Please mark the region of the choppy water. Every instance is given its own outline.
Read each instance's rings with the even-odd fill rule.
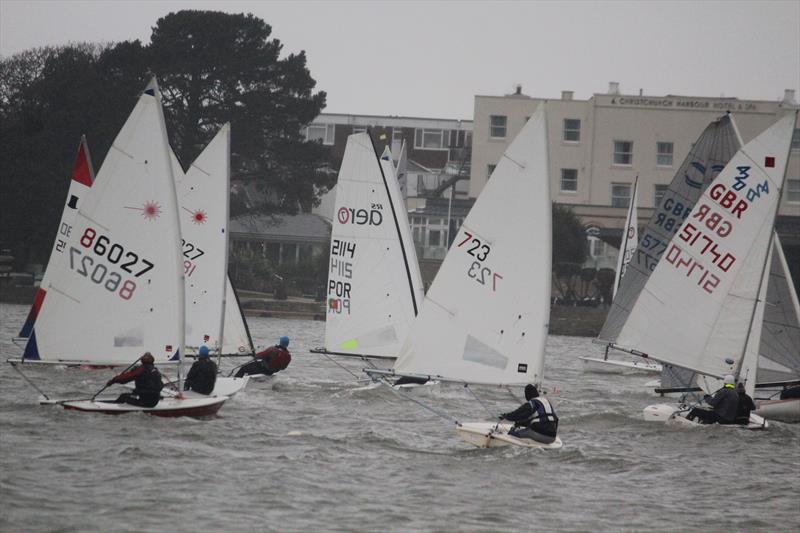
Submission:
[[[521,449],[478,450],[460,441],[451,425],[383,387],[365,388],[328,361],[307,351],[322,344],[322,323],[257,318],[248,320],[257,343],[270,344],[282,333],[292,337],[292,366],[269,381],[251,384],[210,420],[161,419],[144,415],[109,416],[89,415],[36,404],[37,395],[5,364],[0,365],[0,531],[139,531],[452,530],[797,531],[800,526],[800,425],[775,423],[764,433],[713,427],[685,429],[641,422],[640,410],[654,400],[642,385],[649,377],[584,374],[576,357],[600,351],[585,338],[551,337],[547,346],[546,384],[559,390],[551,398],[559,414],[563,449],[556,452]],[[36,367],[26,371],[44,389],[61,393],[96,392],[112,372]],[[468,392],[456,385],[416,388],[414,396],[461,419],[482,419],[485,413]],[[0,309],[0,352],[4,358],[20,354],[10,341],[28,311],[26,306],[2,305]],[[478,389],[479,396],[496,412],[517,406],[506,391]]]

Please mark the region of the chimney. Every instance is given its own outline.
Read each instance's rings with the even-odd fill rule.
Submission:
[[[782,103],[792,105],[796,105],[796,103],[794,99],[795,95],[795,90],[793,89],[785,89],[783,98]]]
[[[620,93],[619,86],[619,82],[612,81],[610,82],[609,83],[609,87],[608,94],[613,95],[619,95]]]
[[[517,84],[515,88],[515,95],[521,95],[522,88],[521,84]]]
[[[569,101],[573,100],[573,91],[562,91],[561,94],[561,99]]]

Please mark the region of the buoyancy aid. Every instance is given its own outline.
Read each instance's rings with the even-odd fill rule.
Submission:
[[[137,393],[154,394],[159,394],[163,387],[160,373],[155,366],[149,365],[144,365],[142,372],[135,377],[135,389]]]
[[[558,422],[558,418],[550,402],[545,398],[540,397],[529,400],[528,402],[533,412],[529,418],[522,423],[529,427],[534,424],[554,424]]]

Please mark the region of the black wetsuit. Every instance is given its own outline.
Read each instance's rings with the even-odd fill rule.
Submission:
[[[745,425],[749,424],[750,413],[757,408],[752,398],[743,391],[737,391],[738,397],[738,403],[736,417],[736,424]]]
[[[214,389],[217,376],[217,367],[216,363],[206,356],[195,361],[187,375],[184,386],[184,390],[190,390],[206,395],[211,394]]]
[[[712,396],[705,396],[704,399],[709,405],[713,407],[713,410],[704,409],[699,407],[694,407],[687,417],[690,420],[698,419],[703,424],[711,424],[715,423],[724,424],[732,424],[736,423],[736,417],[739,404],[739,397],[736,391],[730,386],[726,386],[719,390]]]
[[[112,383],[127,383],[135,380],[135,390],[131,393],[123,393],[116,399],[114,403],[125,403],[136,406],[147,407],[155,407],[158,403],[160,399],[160,393],[163,387],[160,373],[154,365],[150,364],[142,364],[131,370],[120,374],[109,381]]]
[[[549,401],[543,398],[534,398],[527,401],[514,411],[501,415],[501,418],[515,422],[515,426],[509,434],[523,438],[529,438],[547,444],[554,442],[557,434],[558,418]]]

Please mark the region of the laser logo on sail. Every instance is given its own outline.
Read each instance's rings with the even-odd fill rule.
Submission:
[[[381,210],[373,208],[369,210],[361,208],[359,209],[344,207],[340,207],[337,213],[337,219],[340,224],[344,225],[348,224],[378,226],[382,224],[383,220],[383,216]]]

